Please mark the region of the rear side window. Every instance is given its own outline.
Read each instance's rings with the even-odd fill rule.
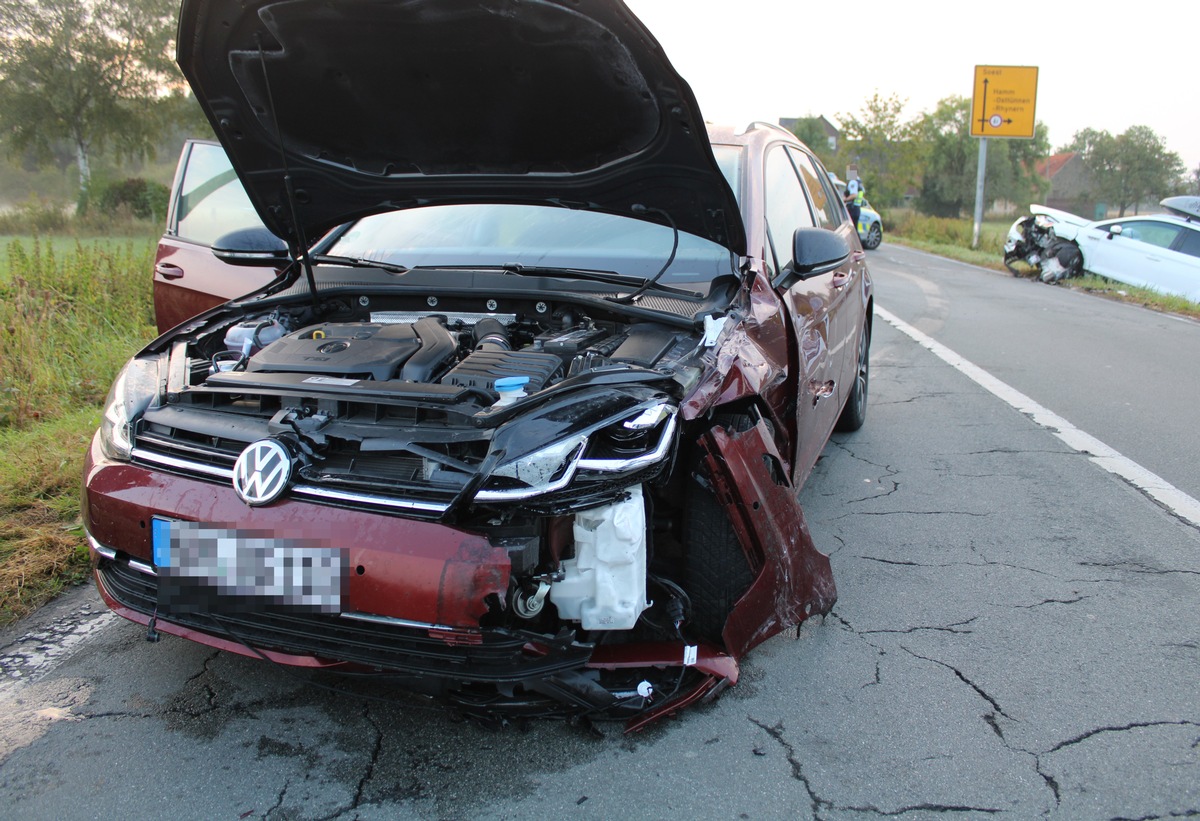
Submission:
[[[1195,257],[1200,257],[1200,231],[1188,229],[1185,229],[1177,250],[1181,253]]]
[[[231,231],[262,226],[261,221],[250,202],[223,149],[216,144],[194,143],[189,148],[174,214],[173,233],[180,238],[204,245],[212,245],[218,238]]]
[[[820,227],[835,228],[841,223],[842,204],[835,197],[826,174],[811,156],[804,152],[793,148],[788,149],[805,184],[813,199],[814,208]]]
[[[783,271],[793,262],[792,257],[793,236],[796,229],[802,227],[815,227],[815,222],[806,197],[791,161],[782,147],[776,147],[767,154],[765,172],[766,215],[768,231],[776,263],[776,271]]]

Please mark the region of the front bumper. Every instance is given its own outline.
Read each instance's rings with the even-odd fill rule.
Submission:
[[[290,666],[385,672],[452,696],[460,706],[501,713],[509,702],[529,707],[531,693],[559,706],[544,713],[580,712],[628,717],[633,729],[736,682],[739,671],[735,659],[712,646],[654,641],[594,645],[567,628],[554,634],[481,625],[507,597],[511,564],[507,552],[482,536],[439,523],[370,512],[287,500],[249,509],[228,487],[137,465],[108,461],[94,441],[85,463],[84,520],[92,547],[97,587],[110,609],[154,632],[172,634],[228,651]],[[211,523],[306,541],[346,551],[350,573],[338,614],[261,611],[235,613],[159,612],[151,532],[155,516]],[[659,691],[675,683],[668,698],[630,697],[629,688],[645,677]]]

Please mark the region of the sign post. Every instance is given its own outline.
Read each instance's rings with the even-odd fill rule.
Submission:
[[[970,136],[980,137],[979,166],[977,178],[973,239],[972,246],[978,248],[984,207],[987,143],[988,138],[1032,139],[1035,135],[1036,122],[1035,117],[1038,68],[1027,66],[976,66],[975,71]]]

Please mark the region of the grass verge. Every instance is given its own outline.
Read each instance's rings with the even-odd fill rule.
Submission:
[[[6,247],[8,277],[0,281],[0,467],[0,625],[11,623],[86,574],[87,554],[79,518],[79,493],[83,456],[112,379],[124,361],[154,335],[151,290],[152,243],[129,240],[46,244],[39,240],[12,240]]]
[[[80,481],[83,454],[100,417],[98,409],[86,408],[25,430],[0,429],[0,627],[12,623],[70,586],[86,579],[89,561],[80,518]]]

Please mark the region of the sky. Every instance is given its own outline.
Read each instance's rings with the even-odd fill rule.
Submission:
[[[735,125],[822,114],[836,124],[840,113],[858,114],[873,93],[907,100],[906,117],[933,110],[939,100],[952,95],[971,96],[975,65],[1038,66],[1036,118],[1047,125],[1052,149],[1058,149],[1086,126],[1118,135],[1133,125],[1150,126],[1192,171],[1200,165],[1200,83],[1197,79],[1200,3],[1195,0],[1152,0],[1136,5],[1068,2],[933,2],[929,0],[858,0],[842,3],[801,0],[625,0],[660,42],[676,69],[690,84],[707,120]]]

